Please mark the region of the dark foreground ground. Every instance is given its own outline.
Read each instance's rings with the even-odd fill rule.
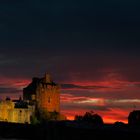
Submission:
[[[122,125],[115,125],[107,124],[99,126],[94,126],[87,124],[78,124],[74,122],[50,122],[40,125],[18,124],[6,123],[0,123],[0,140],[4,138],[13,140],[14,139],[30,140],[34,139],[41,140],[100,140],[98,139],[105,140],[103,139],[109,140],[134,139],[134,140],[140,137],[140,126],[129,126],[124,124]]]

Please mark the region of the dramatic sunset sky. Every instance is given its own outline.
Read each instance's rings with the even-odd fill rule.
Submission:
[[[140,2],[137,0],[85,0],[81,1],[71,0],[17,0],[2,0],[0,3],[0,96],[3,100],[7,95],[14,99],[22,95],[22,88],[28,85],[31,81],[33,77],[42,77],[46,71],[51,74],[55,82],[61,84],[61,112],[66,115],[69,119],[73,119],[76,114],[81,114],[91,110],[103,117],[104,122],[111,122],[120,121],[127,122],[127,119],[129,112],[135,109],[140,109]]]

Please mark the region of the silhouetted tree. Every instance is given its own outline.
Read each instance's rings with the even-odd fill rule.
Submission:
[[[30,118],[31,122],[31,124],[36,125],[36,124],[40,124],[40,122],[35,115],[34,113]]]
[[[133,125],[140,125],[140,110],[135,110],[131,112],[130,113],[128,117],[128,124]]]
[[[96,114],[92,111],[88,112],[87,112],[82,116],[75,115],[77,116],[75,116],[75,120],[78,121],[86,122],[94,124],[103,124],[103,120],[101,116],[97,114]]]
[[[76,115],[75,118],[76,121],[82,121],[83,120],[83,116],[79,115]]]
[[[125,126],[125,123],[118,121],[117,120],[114,124],[115,126],[120,127]]]
[[[51,112],[48,113],[50,113],[49,116],[50,118],[48,119],[53,120],[58,120],[59,116],[59,113],[55,111]]]

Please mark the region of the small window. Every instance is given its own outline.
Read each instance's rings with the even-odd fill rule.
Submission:
[[[48,103],[50,103],[50,96],[48,99]]]

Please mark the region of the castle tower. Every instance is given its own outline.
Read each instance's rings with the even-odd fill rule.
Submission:
[[[39,83],[37,89],[36,94],[37,108],[42,111],[44,112],[48,111],[46,112],[58,112],[59,114],[60,110],[60,86],[59,86],[56,84],[51,80],[51,76],[49,74],[45,74],[45,76],[42,81],[42,82]]]
[[[55,112],[59,113],[60,111],[60,86],[58,84],[54,83],[51,77],[48,73],[46,73],[43,78],[33,78],[32,82],[25,88],[24,88],[23,92],[23,96],[24,100],[25,100],[31,103],[35,103],[36,107],[39,112]]]

